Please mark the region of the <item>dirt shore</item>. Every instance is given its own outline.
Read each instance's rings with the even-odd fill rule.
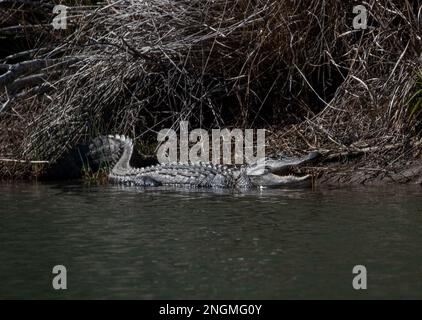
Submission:
[[[404,161],[387,169],[386,168],[372,167],[363,161],[362,160],[356,163],[334,164],[330,164],[325,167],[319,167],[316,182],[319,185],[375,185],[398,184],[415,184],[422,185],[422,159],[417,159],[415,160]]]

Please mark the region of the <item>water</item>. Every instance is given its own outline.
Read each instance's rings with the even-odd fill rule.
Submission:
[[[217,299],[342,298],[422,298],[422,200],[420,187],[353,188],[306,190],[275,190],[253,191],[241,194],[165,189],[151,189],[147,190],[109,186],[85,186],[78,184],[0,184],[0,298],[52,298]],[[52,289],[52,267],[63,264],[67,269],[68,290],[56,291]],[[354,265],[365,265],[368,273],[368,290],[355,291],[352,286]]]

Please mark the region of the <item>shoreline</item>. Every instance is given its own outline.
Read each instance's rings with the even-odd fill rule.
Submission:
[[[364,159],[353,163],[334,163],[319,166],[305,167],[303,171],[313,175],[313,185],[317,187],[334,186],[376,186],[399,185],[418,185],[422,186],[422,159],[414,159],[399,164],[387,170],[387,169],[365,165]],[[6,178],[1,176],[0,183],[31,182],[38,182],[44,183],[46,182],[67,183],[81,182],[79,183],[109,184],[103,179],[87,179],[83,177],[77,178],[67,178],[67,179],[38,176],[34,175],[28,175],[24,177]]]
[[[406,164],[401,165],[389,170],[381,168],[371,168],[367,166],[366,167],[361,163],[352,165],[346,165],[332,166],[325,168],[320,171],[316,180],[316,184],[326,186],[335,185],[374,186],[397,185],[422,185],[422,159],[417,160],[413,160]]]

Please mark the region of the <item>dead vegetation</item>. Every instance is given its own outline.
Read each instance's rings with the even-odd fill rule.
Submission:
[[[162,128],[171,127],[183,120],[189,120],[192,127],[215,128],[235,126],[270,129],[268,146],[295,154],[315,149],[337,154],[377,146],[371,153],[385,165],[398,157],[415,156],[415,146],[421,136],[421,112],[415,101],[421,97],[419,80],[422,61],[421,29],[422,9],[419,1],[391,0],[364,2],[369,14],[368,29],[355,31],[353,25],[355,1],[275,0],[163,0],[128,1],[111,0],[97,4],[91,1],[61,1],[69,5],[67,30],[54,30],[50,24],[54,17],[52,7],[60,1],[4,1],[0,2],[0,40],[2,49],[0,53],[0,158],[14,159],[25,162],[4,163],[0,161],[0,175],[14,177],[27,174],[28,161],[53,161],[75,145],[101,133],[124,133],[139,139],[155,138],[155,133]],[[398,145],[393,151],[386,146]]]

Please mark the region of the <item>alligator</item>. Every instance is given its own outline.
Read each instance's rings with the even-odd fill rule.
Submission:
[[[268,157],[249,165],[237,166],[230,166],[208,163],[190,163],[186,164],[172,163],[159,164],[140,168],[131,167],[130,162],[133,151],[133,140],[123,135],[100,136],[89,146],[92,157],[98,156],[99,153],[108,154],[109,161],[112,168],[108,175],[109,182],[115,184],[146,187],[167,186],[175,186],[191,188],[248,189],[255,187],[293,186],[306,184],[310,185],[311,175],[298,176],[293,173],[295,168],[318,158],[320,154],[316,151],[302,157]]]

